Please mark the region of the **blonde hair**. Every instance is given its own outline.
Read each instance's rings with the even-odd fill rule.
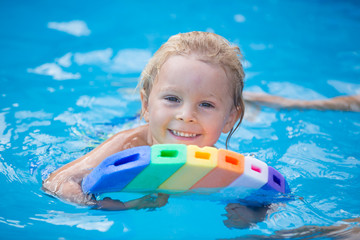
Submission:
[[[162,45],[150,60],[142,72],[139,84],[140,89],[143,93],[146,101],[147,101],[155,81],[162,65],[172,56],[179,55],[183,56],[196,55],[200,60],[214,64],[219,65],[224,68],[226,75],[233,85],[232,89],[233,89],[234,106],[239,114],[239,121],[237,125],[231,129],[226,140],[226,148],[232,135],[239,126],[243,118],[245,108],[242,93],[244,85],[244,80],[245,74],[240,60],[242,57],[239,47],[233,46],[224,38],[216,34],[207,32],[195,32],[180,33],[169,38],[167,42]]]

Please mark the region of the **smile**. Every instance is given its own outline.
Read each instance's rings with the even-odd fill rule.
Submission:
[[[183,132],[174,130],[170,130],[171,133],[176,136],[180,137],[193,138],[198,136],[201,134],[189,133]]]

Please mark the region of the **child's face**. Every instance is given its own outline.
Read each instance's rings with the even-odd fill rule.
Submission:
[[[157,144],[172,143],[203,146],[211,146],[216,143],[222,132],[226,133],[231,130],[238,117],[238,113],[234,107],[230,82],[227,77],[225,71],[219,66],[203,62],[196,59],[196,56],[171,56],[163,65],[153,86],[147,101],[142,93],[142,99],[144,118],[149,124],[149,135],[153,144]]]

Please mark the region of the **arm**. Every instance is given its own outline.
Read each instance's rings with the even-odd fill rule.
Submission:
[[[360,228],[358,227],[360,222],[360,218],[354,218],[352,219],[345,219],[332,225],[328,226],[308,225],[302,226],[298,228],[292,229],[287,229],[276,231],[275,234],[271,235],[271,239],[309,239],[316,238],[320,238],[324,237],[330,239],[360,239]]]
[[[51,174],[43,183],[43,187],[44,191],[50,194],[61,198],[67,201],[82,205],[94,205],[98,203],[89,196],[83,193],[81,186],[82,179],[94,168],[107,157],[117,152],[136,146],[148,145],[147,138],[147,125],[118,133],[100,145],[89,153],[80,158],[65,165]]]
[[[330,110],[349,111],[360,112],[360,95],[335,97],[329,99],[321,100],[299,100],[289,99],[277,96],[260,93],[244,92],[243,94],[245,102],[254,102],[263,105],[271,107],[291,109],[309,109],[326,110]]]
[[[121,210],[134,209],[136,210],[144,208],[150,208],[150,209],[154,208],[161,207],[167,204],[169,196],[170,195],[166,194],[159,193],[157,194],[153,194],[147,195],[141,198],[132,200],[124,203],[118,200],[114,200],[110,198],[105,198],[101,201],[97,201],[93,209],[103,210],[108,211],[117,211]]]

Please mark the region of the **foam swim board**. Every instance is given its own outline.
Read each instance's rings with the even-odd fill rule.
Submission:
[[[121,191],[124,188],[144,169],[149,165],[151,157],[150,154],[152,149],[148,146],[142,146],[129,149],[116,153],[112,155],[107,158],[102,162],[83,180],[82,185],[83,191],[86,193],[101,193]]]
[[[216,167],[217,163],[217,149],[210,147],[199,148],[199,147],[192,145],[187,147],[187,159],[185,165],[176,172],[168,179],[162,184],[159,187],[160,190],[164,190],[178,192],[183,192],[190,189],[193,185],[207,175],[212,169]]]
[[[110,156],[97,166],[82,182],[82,188],[85,193],[97,194],[113,192],[158,192],[175,193],[191,191],[199,189],[206,192],[226,192],[226,190],[245,188],[267,190],[283,193],[288,193],[289,189],[285,178],[276,170],[265,163],[253,157],[244,155],[231,151],[223,149],[217,149],[213,147],[205,147],[201,148],[193,145],[188,146],[180,144],[160,144],[158,145],[137,147],[125,150]]]
[[[166,181],[185,164],[187,159],[186,152],[186,145],[182,145],[154,145],[151,149],[151,159],[149,165],[127,185],[122,191],[140,191],[144,190],[149,191],[155,191],[162,184]]]

